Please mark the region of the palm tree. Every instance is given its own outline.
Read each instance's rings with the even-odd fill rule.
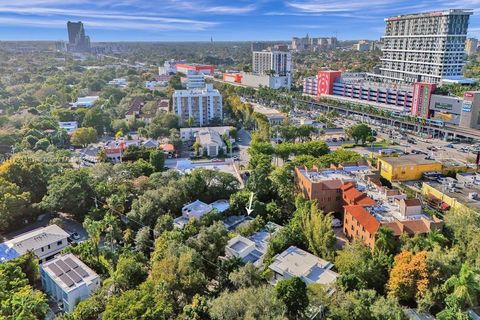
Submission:
[[[426,238],[428,247],[431,249],[435,246],[438,245],[443,245],[447,241],[445,237],[439,230],[433,229],[427,233]]]
[[[448,289],[454,288],[453,289],[452,295],[460,302],[462,306],[467,307],[472,307],[477,305],[479,294],[480,296],[480,274],[478,270],[470,267],[467,263],[463,263],[459,275],[454,275],[448,279],[445,283],[445,287]]]
[[[194,151],[195,149],[195,153],[198,157],[199,153],[199,149],[201,148],[201,146],[200,142],[196,141],[195,142],[193,145]]]
[[[392,253],[395,251],[396,245],[396,241],[395,236],[392,229],[385,227],[380,227],[375,236],[375,246],[376,250],[381,251],[388,253]]]

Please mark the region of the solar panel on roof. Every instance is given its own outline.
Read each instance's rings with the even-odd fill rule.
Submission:
[[[82,281],[82,279],[75,271],[71,270],[66,274],[76,283],[78,283]]]
[[[74,270],[83,278],[85,278],[89,276],[89,275],[82,267],[78,266],[79,267]]]
[[[62,260],[59,260],[54,263],[59,267],[59,268],[65,272],[67,272],[72,269]]]
[[[72,287],[74,285],[74,281],[69,277],[65,274],[60,275],[59,277],[62,281],[65,284],[69,287]]]
[[[78,264],[70,258],[66,258],[64,261],[65,263],[73,269],[77,268],[78,266]]]
[[[55,275],[55,276],[59,276],[63,274],[64,272],[53,263],[47,266]]]

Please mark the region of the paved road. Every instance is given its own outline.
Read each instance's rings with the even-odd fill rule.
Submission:
[[[237,143],[239,147],[239,152],[240,164],[245,166],[248,164],[250,157],[247,151],[249,147],[251,142],[251,138],[250,133],[242,128],[238,131],[237,136]]]

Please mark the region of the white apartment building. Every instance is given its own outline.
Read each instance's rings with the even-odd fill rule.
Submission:
[[[95,290],[100,287],[100,277],[91,269],[75,256],[71,253],[56,257],[56,258],[44,264],[40,267],[40,271],[42,286],[52,299],[54,299],[65,312],[71,312],[79,302],[87,298]]]
[[[452,9],[443,11],[410,14],[391,17],[385,19],[386,25],[382,48],[383,54],[379,77],[387,81],[405,83],[424,82],[437,84],[443,79],[462,78],[465,54],[465,44],[469,20],[469,16],[473,14],[473,10]]]
[[[187,90],[196,89],[203,89],[205,86],[205,78],[204,74],[200,73],[195,73],[191,72],[187,74],[187,81],[186,86]]]
[[[9,260],[27,253],[28,251],[32,251],[38,258],[40,263],[44,262],[60,252],[64,248],[69,245],[68,240],[69,234],[58,226],[54,224],[25,233],[5,242],[0,245],[0,263]]]
[[[259,74],[263,75],[268,74],[272,69],[275,73],[275,75],[281,76],[290,75],[292,67],[291,53],[282,51],[272,51],[265,50],[261,51],[257,51],[253,52],[253,59],[252,68],[254,74]]]
[[[202,89],[180,90],[176,90],[173,95],[173,108],[180,120],[180,125],[186,125],[189,118],[193,119],[195,125],[202,126],[206,125],[216,118],[222,120],[223,118],[223,108],[222,97],[219,91],[213,88],[213,84],[208,84]]]

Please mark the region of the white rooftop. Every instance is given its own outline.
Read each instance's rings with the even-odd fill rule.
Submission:
[[[300,173],[301,173],[312,182],[317,182],[333,180],[341,180],[344,182],[355,181],[356,177],[353,173],[342,170],[330,170],[310,171],[300,168],[299,169]]]
[[[294,246],[292,246],[274,258],[274,262],[269,267],[270,269],[286,278],[294,277],[296,276],[301,278],[307,284],[315,283],[322,284],[330,284],[336,281],[338,274],[330,270],[333,266],[333,264],[316,256]]]
[[[100,281],[99,277],[96,273],[73,254],[67,254],[58,256],[52,260],[47,262],[42,265],[42,269],[47,273],[54,282],[62,288],[64,292],[70,292],[81,286],[85,285],[90,286],[92,283],[98,286]]]
[[[182,215],[187,218],[194,218],[199,219],[204,215],[212,211],[214,207],[199,200],[195,201],[186,205],[182,208]]]
[[[12,248],[20,254],[24,254],[28,251],[33,251],[49,245],[58,241],[63,240],[69,237],[69,234],[58,226],[54,224],[46,227],[36,229],[18,236],[10,240],[5,242],[4,244],[11,248]]]

